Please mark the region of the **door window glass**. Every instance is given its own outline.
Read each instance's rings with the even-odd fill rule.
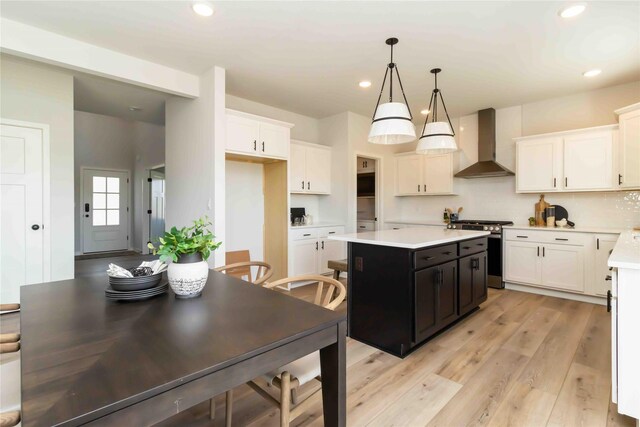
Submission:
[[[120,195],[120,178],[116,177],[109,177],[93,176],[93,226],[119,225],[120,209],[119,199]]]

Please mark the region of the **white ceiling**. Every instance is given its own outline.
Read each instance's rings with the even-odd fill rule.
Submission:
[[[193,73],[200,73],[215,64],[227,69],[227,91],[235,95],[314,117],[323,117],[347,110],[370,115],[375,104],[389,54],[385,39],[393,35],[401,39],[394,54],[414,116],[426,106],[433,83],[429,70],[434,67],[444,68],[438,82],[453,117],[491,106],[498,108],[623,83],[640,79],[640,2],[590,2],[582,15],[569,20],[560,19],[558,12],[567,2],[516,1],[432,2],[355,1],[327,2],[275,2],[213,1],[217,11],[210,19],[197,16],[191,10],[189,2],[105,2],[71,1],[18,2],[2,1],[0,14],[4,17]],[[587,80],[580,74],[591,68],[602,68],[603,74]],[[367,78],[374,83],[367,91],[359,88],[357,82]]]
[[[77,73],[74,77],[74,109],[81,111],[118,117],[129,120],[140,121],[163,125],[165,121],[165,101],[170,95],[139,87],[128,84],[87,75]],[[129,111],[130,106],[140,107],[140,111]]]

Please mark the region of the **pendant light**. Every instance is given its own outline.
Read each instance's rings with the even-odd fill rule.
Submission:
[[[434,75],[435,83],[429,105],[427,116],[423,127],[422,134],[419,140],[416,151],[419,154],[439,154],[457,151],[457,145],[454,138],[455,134],[442,96],[442,92],[437,88],[437,75],[441,72],[441,68],[435,68],[430,71]],[[438,95],[448,122],[438,121],[437,117],[438,111]]]
[[[393,60],[393,46],[398,43],[398,38],[390,38],[386,40],[386,44],[390,46],[391,52],[391,60],[386,69],[381,89],[372,120],[372,123],[368,138],[368,142],[376,144],[400,144],[414,141],[416,138],[415,128],[412,122],[412,118],[404,92],[397,67]],[[404,102],[393,102],[393,77],[394,69],[397,76]],[[387,77],[389,75],[389,102],[381,104],[380,103]]]

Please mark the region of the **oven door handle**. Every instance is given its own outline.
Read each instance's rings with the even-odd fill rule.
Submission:
[[[502,239],[501,234],[491,234],[487,236],[488,238],[497,239]]]

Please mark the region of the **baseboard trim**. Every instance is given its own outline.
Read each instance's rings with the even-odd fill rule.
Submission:
[[[542,288],[507,282],[505,282],[505,289],[531,293],[541,295],[573,300],[601,305],[606,305],[606,297],[601,297],[588,295],[584,295],[550,289]]]

